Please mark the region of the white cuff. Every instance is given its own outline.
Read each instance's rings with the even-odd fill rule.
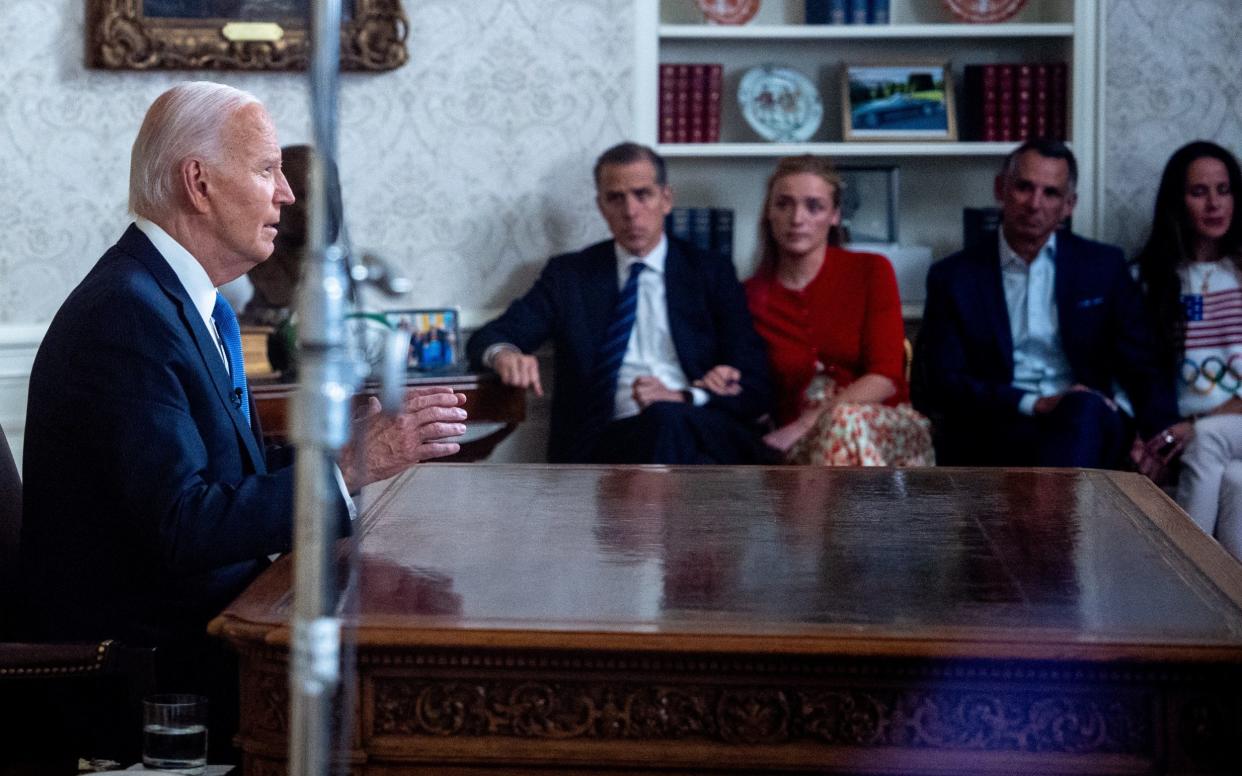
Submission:
[[[502,342],[489,346],[484,352],[482,358],[482,362],[485,367],[494,369],[493,363],[496,356],[503,351],[511,351],[521,353],[520,349],[510,343]]]
[[[356,520],[358,516],[357,507],[349,491],[341,471],[338,466],[334,464],[332,468],[335,480],[345,501],[351,523]]]
[[[1019,412],[1024,415],[1030,416],[1034,416],[1034,408],[1036,403],[1040,397],[1037,393],[1029,392],[1024,394],[1019,403],[1018,408]]]

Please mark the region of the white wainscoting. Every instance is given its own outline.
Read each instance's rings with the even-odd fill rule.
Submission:
[[[46,324],[29,325],[0,325],[0,422],[19,468],[21,464],[29,377],[37,349],[47,328]]]

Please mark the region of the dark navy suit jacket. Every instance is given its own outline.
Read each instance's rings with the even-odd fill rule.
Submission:
[[[185,638],[203,638],[206,622],[235,597],[267,563],[266,555],[290,549],[293,481],[287,454],[269,459],[256,428],[250,428],[232,398],[232,387],[218,348],[173,271],[142,232],[132,225],[66,300],[52,322],[35,359],[30,384],[24,452],[24,522],[20,549],[29,635],[35,638],[121,638],[132,643],[161,645]]]
[[[926,305],[916,351],[915,407],[945,421],[944,434],[970,429],[987,433],[990,425],[1016,415],[1023,392],[1012,386],[1014,365],[1012,336],[1002,282],[997,241],[989,239],[974,248],[951,255],[933,265],[928,274]],[[1111,397],[1119,384],[1131,401],[1140,433],[1145,439],[1178,420],[1173,385],[1156,368],[1151,334],[1139,290],[1129,274],[1121,249],[1061,231],[1058,235],[1055,262],[1055,292],[1061,341],[1075,381]]]
[[[478,330],[468,342],[468,353],[475,369],[482,368],[482,356],[490,345],[507,342],[530,354],[550,339],[554,344],[554,382],[548,458],[553,462],[583,461],[590,452],[599,430],[589,418],[592,405],[587,386],[619,294],[615,243],[609,239],[580,252],[552,257],[529,292],[514,302],[503,315]],[[731,262],[670,237],[664,273],[670,332],[680,365],[691,382],[718,364],[729,364],[741,372],[742,393],[734,397],[711,396],[708,404],[744,422],[752,422],[769,410],[770,394],[765,346],[754,330],[743,291]]]

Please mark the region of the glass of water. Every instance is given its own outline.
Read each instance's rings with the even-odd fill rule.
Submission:
[[[207,758],[207,721],[208,699],[198,695],[164,694],[144,698],[143,763],[146,768],[192,775],[205,773]]]

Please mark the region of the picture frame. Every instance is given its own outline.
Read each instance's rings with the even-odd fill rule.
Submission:
[[[384,311],[383,315],[393,329],[400,331],[408,331],[410,342],[407,359],[407,370],[411,372],[431,373],[451,370],[461,362],[463,346],[460,330],[460,314],[456,308],[413,308]]]
[[[837,168],[842,180],[841,212],[842,220],[841,224],[850,242],[873,243],[898,243],[898,201],[899,179],[898,167],[891,165],[843,165]]]
[[[119,70],[161,70],[165,69],[275,71],[304,70],[309,66],[309,0],[87,0],[86,59],[88,67]],[[402,66],[408,59],[406,44],[409,23],[399,0],[344,0],[341,34],[341,68],[360,71],[387,71]]]
[[[909,64],[843,64],[841,70],[843,136],[845,140],[956,141],[957,132],[952,79],[948,63],[913,63]]]

